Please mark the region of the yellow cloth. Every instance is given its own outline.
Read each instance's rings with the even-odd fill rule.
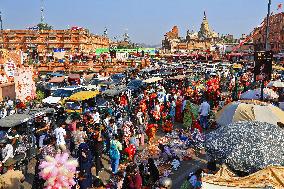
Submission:
[[[214,175],[208,175],[203,178],[202,177],[202,181],[209,184],[213,184],[218,186],[239,187],[260,187],[271,186],[275,188],[276,189],[283,189],[284,187],[284,167],[278,166],[270,166],[263,170],[261,170],[255,173],[245,177],[236,177],[231,171],[230,172],[226,166],[223,166],[220,170],[219,172]]]
[[[82,91],[77,93],[76,93],[70,96],[69,99],[69,100],[74,101],[81,101],[89,99],[96,97],[99,93],[99,91]]]
[[[20,189],[21,181],[24,180],[24,176],[21,171],[16,170],[8,170],[6,173],[0,176],[0,188],[3,189]]]

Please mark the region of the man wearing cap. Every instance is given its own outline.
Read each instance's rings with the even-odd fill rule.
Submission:
[[[0,176],[0,181],[1,185],[0,188],[11,189],[19,189],[21,188],[21,184],[24,180],[24,176],[22,172],[18,170],[14,170],[14,165],[16,162],[14,159],[10,158],[5,162],[4,166],[8,168],[7,172]]]

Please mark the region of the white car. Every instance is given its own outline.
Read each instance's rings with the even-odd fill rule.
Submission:
[[[43,103],[48,104],[55,104],[59,103],[62,99],[70,97],[71,95],[78,92],[82,90],[82,87],[80,86],[68,86],[70,87],[59,88],[52,92],[50,96],[42,100]]]
[[[216,63],[212,64],[207,64],[206,69],[205,67],[205,72],[208,73],[216,73],[217,72],[218,64]]]
[[[108,77],[99,77],[101,78],[96,78],[91,80],[87,85],[81,86],[85,89],[83,90],[89,91],[93,91],[97,90],[100,91],[101,87],[101,82],[106,81],[110,78]]]

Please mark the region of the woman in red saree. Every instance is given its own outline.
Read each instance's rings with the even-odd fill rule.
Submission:
[[[175,118],[175,122],[181,123],[183,122],[182,109],[182,100],[179,96],[176,102],[176,107]]]
[[[120,105],[124,107],[127,106],[128,102],[127,104],[127,98],[126,94],[123,94],[120,98]]]
[[[144,116],[147,112],[147,108],[146,99],[144,99],[140,102],[140,106],[142,113],[143,111]]]
[[[165,133],[169,133],[172,132],[173,128],[173,125],[171,117],[168,112],[169,111],[163,111],[162,115],[163,121],[162,128]]]
[[[153,141],[156,135],[157,130],[158,126],[157,124],[151,124],[153,123],[149,124],[148,123],[146,130],[146,134],[148,137],[148,141],[150,145]]]

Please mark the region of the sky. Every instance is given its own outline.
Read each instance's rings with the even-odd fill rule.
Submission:
[[[185,36],[187,30],[199,30],[203,17],[203,12],[206,11],[211,29],[221,34],[232,34],[238,38],[242,34],[248,34],[257,26],[261,24],[262,19],[266,16],[268,0],[44,0],[44,9],[45,21],[56,29],[65,29],[71,26],[78,26],[86,28],[95,34],[103,34],[104,28],[108,28],[108,34],[111,39],[118,38],[122,38],[123,33],[127,32],[132,42],[154,45],[160,44],[165,33],[171,30],[174,25],[177,25],[180,31],[180,36]],[[0,0],[0,10],[2,14],[3,25],[4,29],[24,29],[35,25],[40,22],[40,14],[41,0]],[[284,3],[284,0],[272,0],[272,4],[271,8],[274,13],[284,10],[276,10],[279,3]]]

